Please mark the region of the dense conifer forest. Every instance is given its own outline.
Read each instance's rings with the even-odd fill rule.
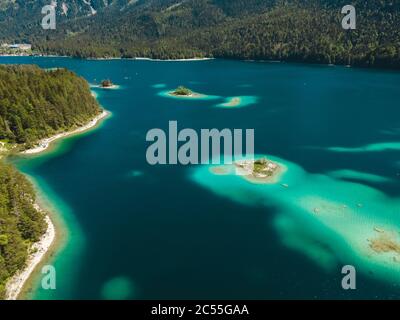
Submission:
[[[30,182],[20,173],[10,165],[0,161],[0,299],[4,298],[6,281],[19,270],[24,267],[28,254],[28,248],[33,242],[37,242],[46,229],[46,224],[43,214],[35,209],[34,205],[35,201],[35,192]]]
[[[43,70],[35,66],[18,66],[0,66],[0,140],[6,140],[11,143],[24,144],[25,147],[30,147],[40,139],[87,123],[91,119],[101,111],[97,102],[92,96],[87,82],[66,69]]]
[[[214,57],[240,59],[298,61],[317,63],[328,63],[386,67],[400,67],[400,4],[396,1],[371,0],[367,1],[358,0],[350,1],[357,11],[357,30],[343,30],[341,22],[344,16],[341,12],[342,7],[350,3],[343,0],[148,0],[130,1],[126,0],[88,1],[93,11],[90,15],[78,0],[66,0],[62,2],[70,8],[67,14],[60,11],[61,7],[57,7],[57,30],[41,30],[39,23],[42,16],[39,10],[44,1],[19,0],[17,5],[5,7],[0,13],[0,38],[32,42],[37,52],[48,54],[56,54],[80,57],[122,57],[129,58],[142,56],[161,59],[203,57]]]
[[[39,139],[85,124],[102,111],[97,102],[92,96],[87,82],[73,73],[65,69],[45,70],[35,66],[25,65],[0,65],[0,143],[0,154],[6,147],[13,146],[24,148],[34,145]],[[38,241],[46,229],[46,224],[43,214],[34,208],[35,200],[35,192],[30,182],[12,166],[0,159],[0,299],[4,298],[6,281],[19,270],[23,268],[28,256],[28,249],[32,243]]]

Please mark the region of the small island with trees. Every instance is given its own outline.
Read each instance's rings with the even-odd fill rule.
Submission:
[[[183,86],[180,86],[173,91],[169,92],[170,97],[171,96],[185,98],[199,98],[204,97],[204,95],[194,92],[191,90]]]
[[[189,96],[193,95],[193,91],[192,91],[189,89],[183,86],[179,86],[176,90],[172,92],[173,95],[180,96]]]
[[[102,80],[99,86],[100,88],[105,89],[115,89],[119,87],[113,83],[110,79],[104,79],[106,80]]]
[[[264,157],[257,159],[248,159],[235,161],[232,165],[226,165],[214,167],[210,170],[215,174],[220,175],[235,174],[244,178],[249,182],[257,184],[273,184],[278,183],[282,174],[286,172],[287,168],[283,165],[272,161]]]
[[[283,167],[276,163],[266,158],[262,158],[254,160],[246,160],[236,161],[234,164],[239,171],[240,175],[244,177],[247,180],[253,183],[275,183],[278,181],[279,177],[283,171]]]

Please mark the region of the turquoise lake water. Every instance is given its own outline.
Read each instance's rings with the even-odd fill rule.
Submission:
[[[395,252],[379,253],[371,251],[368,240],[381,236],[376,230],[385,229],[395,241],[400,239],[400,72],[295,64],[241,62],[218,60],[194,62],[110,61],[92,61],[64,58],[2,57],[0,63],[28,63],[47,68],[67,67],[93,83],[109,78],[121,87],[117,90],[95,90],[99,101],[113,115],[91,133],[63,140],[52,152],[26,159],[21,158],[14,161],[18,168],[32,177],[43,195],[64,221],[68,231],[67,244],[52,261],[57,271],[57,291],[44,291],[37,285],[31,297],[37,299],[253,299],[400,298],[400,259]],[[287,166],[288,170],[276,185],[254,185],[235,175],[214,175],[208,166],[149,166],[146,161],[146,132],[154,128],[167,129],[171,120],[177,120],[179,128],[255,129],[255,151]],[[341,287],[343,265],[355,265],[357,272],[357,291],[344,291]],[[176,99],[165,94],[181,84],[204,96],[198,99]],[[238,107],[228,106],[233,98],[241,98]]]

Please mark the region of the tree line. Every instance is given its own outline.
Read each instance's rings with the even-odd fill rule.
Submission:
[[[134,10],[101,12],[94,17],[66,22],[58,26],[56,31],[48,33],[43,38],[43,33],[32,36],[36,49],[40,52],[82,57],[121,57],[130,58],[142,56],[161,59],[170,59],[200,57],[214,57],[238,59],[275,60],[359,65],[398,68],[400,64],[400,5],[394,2],[374,0],[366,2],[357,0],[353,2],[357,10],[357,30],[343,30],[341,24],[342,17],[341,8],[348,2],[339,0],[334,1],[320,0],[301,1],[259,0],[197,0],[184,2],[176,6],[162,5],[162,2],[152,1],[153,5]]]
[[[0,161],[0,299],[4,299],[6,282],[18,271],[23,268],[28,257],[28,250],[31,244],[38,241],[45,231],[47,227],[43,214],[35,209],[35,193],[32,185],[23,175],[10,165]]]
[[[101,108],[92,96],[87,82],[73,73],[65,69],[43,70],[36,66],[10,65],[11,66],[0,65],[0,141],[12,144],[19,144],[25,148],[34,145],[39,139],[85,124],[96,115],[101,112]],[[47,229],[43,214],[35,208],[35,192],[31,183],[11,165],[0,160],[0,299],[4,298],[5,294],[6,283],[15,273],[23,268],[28,257],[28,251],[32,243],[37,242]]]
[[[12,65],[10,66],[0,66],[0,140],[6,140],[11,143],[24,144],[25,147],[30,147],[40,139],[85,124],[101,111],[97,101],[92,97],[88,84],[84,79],[77,76],[72,72],[65,69],[45,70],[35,66],[22,66]]]

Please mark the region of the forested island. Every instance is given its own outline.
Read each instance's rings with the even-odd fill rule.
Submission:
[[[193,91],[183,86],[180,86],[172,92],[171,93],[172,95],[179,96],[191,96],[193,95]]]
[[[264,157],[263,158],[238,160],[231,164],[227,164],[220,166],[215,166],[210,168],[211,172],[216,175],[223,175],[234,174],[246,180],[251,183],[258,184],[274,184],[279,182],[280,178],[287,170],[286,166],[270,160]],[[286,187],[288,185],[283,185]]]
[[[111,80],[107,79],[105,80],[103,80],[100,85],[101,88],[110,88],[114,86],[114,85]]]
[[[187,98],[198,98],[204,96],[200,94],[195,92],[183,86],[179,86],[179,87],[169,93],[171,96]]]
[[[121,87],[115,84],[109,79],[105,79],[104,81],[103,79],[98,87],[102,89],[117,89]]]
[[[43,70],[36,66],[11,65],[0,67],[0,156],[5,155],[10,152],[19,151],[34,146],[43,138],[47,138],[57,133],[68,131],[84,125],[97,116],[102,113],[102,109],[92,96],[88,84],[84,79],[65,69]],[[32,244],[40,240],[48,229],[45,215],[37,205],[34,188],[27,178],[20,173],[11,165],[0,159],[0,299],[4,299],[6,292],[6,284],[12,276],[23,269],[26,265],[28,257],[32,252]]]
[[[93,8],[80,3],[76,0],[67,0],[63,3],[68,7],[68,15],[63,14],[61,6],[57,7],[57,30],[43,31],[36,22],[42,6],[39,2],[20,1],[16,4],[4,5],[0,10],[0,39],[7,41],[28,41],[33,44],[33,50],[40,54],[53,54],[87,58],[97,58],[118,57],[127,58],[144,57],[160,59],[177,59],[210,57],[240,59],[293,61],[364,66],[373,66],[395,68],[400,67],[400,6],[399,2],[372,0],[368,1],[356,0],[350,2],[357,10],[357,30],[343,30],[341,22],[344,16],[341,12],[342,7],[350,3],[340,0],[313,0],[309,1],[287,0],[190,0],[186,1],[168,0],[149,0],[133,1],[125,0],[102,2],[89,2]],[[91,9],[95,10],[96,14],[90,14]]]

